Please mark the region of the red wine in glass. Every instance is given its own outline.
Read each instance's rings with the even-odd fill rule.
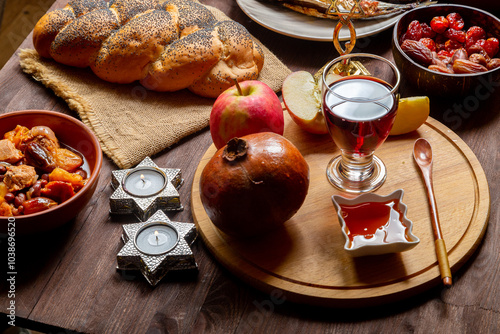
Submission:
[[[323,107],[325,116],[331,137],[339,148],[352,154],[359,156],[370,155],[385,141],[392,127],[396,113],[398,104],[395,94],[390,94],[392,87],[382,80],[375,77],[356,75],[343,78],[333,83],[324,95]]]

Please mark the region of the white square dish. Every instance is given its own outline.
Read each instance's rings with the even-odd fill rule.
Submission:
[[[346,241],[343,248],[353,257],[391,253],[407,251],[415,247],[421,241],[412,232],[413,222],[406,217],[407,206],[402,201],[404,192],[401,188],[388,195],[384,196],[373,193],[369,193],[363,194],[355,198],[350,199],[337,195],[332,196],[332,200],[337,213],[342,232]]]

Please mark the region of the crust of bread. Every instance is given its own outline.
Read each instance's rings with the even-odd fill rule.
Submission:
[[[86,67],[90,66],[90,60],[96,55],[105,39],[115,30],[119,27],[119,23],[115,14],[110,9],[100,9],[88,13],[71,22],[62,29],[51,44],[50,55],[54,60],[63,64],[78,67]]]
[[[174,25],[171,15],[167,12],[162,10],[153,10],[137,16],[119,29],[114,31],[103,43],[96,56],[91,62],[91,68],[95,74],[104,80],[115,83],[130,83],[145,77],[147,73],[148,65],[157,59],[163,51],[165,46],[178,39],[179,33],[176,25]]]
[[[247,33],[245,28],[239,24],[233,21],[221,21],[214,27],[219,39],[223,44],[224,54],[213,68],[188,87],[193,93],[203,96],[210,97],[216,97],[222,92],[235,84],[236,80],[240,81],[257,79],[259,73],[263,66],[264,58],[262,49],[257,44],[253,42],[251,35]]]
[[[167,11],[171,13],[171,15],[177,19],[179,31],[180,31],[180,38],[184,37],[199,30],[212,27],[217,23],[217,21],[211,12],[201,4],[194,2],[182,0],[167,0],[160,5]]]
[[[42,57],[51,58],[63,64],[79,67],[90,67],[97,76],[104,80],[115,83],[131,83],[137,80],[148,89],[159,91],[174,91],[186,88],[197,94],[207,97],[216,97],[223,91],[233,85],[235,79],[240,81],[256,79],[263,66],[264,57],[261,49],[244,27],[233,21],[218,22],[210,11],[203,5],[187,0],[168,0],[160,2],[156,0],[112,0],[109,4],[102,0],[71,0],[65,8],[50,12],[43,16],[35,26],[33,40],[36,49]]]
[[[192,83],[217,64],[222,54],[222,44],[216,36],[216,32],[212,29],[204,29],[196,32],[174,42],[167,47],[158,60],[151,64],[148,74],[141,82],[142,85],[149,89],[157,91],[174,91],[189,87]]]
[[[76,18],[84,15],[92,11],[99,9],[104,9],[108,8],[106,1],[102,0],[71,0],[65,7],[65,9],[71,10]]]
[[[109,8],[113,10],[117,13],[120,25],[124,25],[137,15],[147,11],[156,9],[158,6],[158,0],[113,0]]]
[[[40,56],[47,58],[51,58],[50,51],[51,45],[58,33],[69,23],[75,18],[72,10],[66,9],[58,9],[47,13],[38,21],[34,28],[33,35],[33,44]]]

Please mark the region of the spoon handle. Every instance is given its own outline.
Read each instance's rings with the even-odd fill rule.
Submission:
[[[432,169],[432,164],[427,168],[421,168],[425,183],[427,191],[428,199],[431,211],[432,228],[434,233],[435,243],[435,248],[439,266],[442,281],[444,285],[448,287],[452,285],[452,277],[450,268],[448,258],[445,242],[442,236],[436,202],[433,189],[431,167]]]
[[[447,252],[444,239],[436,239],[435,242],[436,255],[437,255],[440,272],[442,281],[445,286],[450,287],[452,284],[452,277],[448,259]]]

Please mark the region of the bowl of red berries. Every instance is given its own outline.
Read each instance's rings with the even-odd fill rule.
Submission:
[[[500,76],[500,20],[492,14],[482,10],[468,6],[448,4],[441,4],[417,8],[406,13],[399,19],[394,28],[393,35],[393,54],[395,62],[406,80],[424,94],[446,96],[463,96],[469,94],[484,94],[484,89],[490,95],[492,89],[496,89]]]

